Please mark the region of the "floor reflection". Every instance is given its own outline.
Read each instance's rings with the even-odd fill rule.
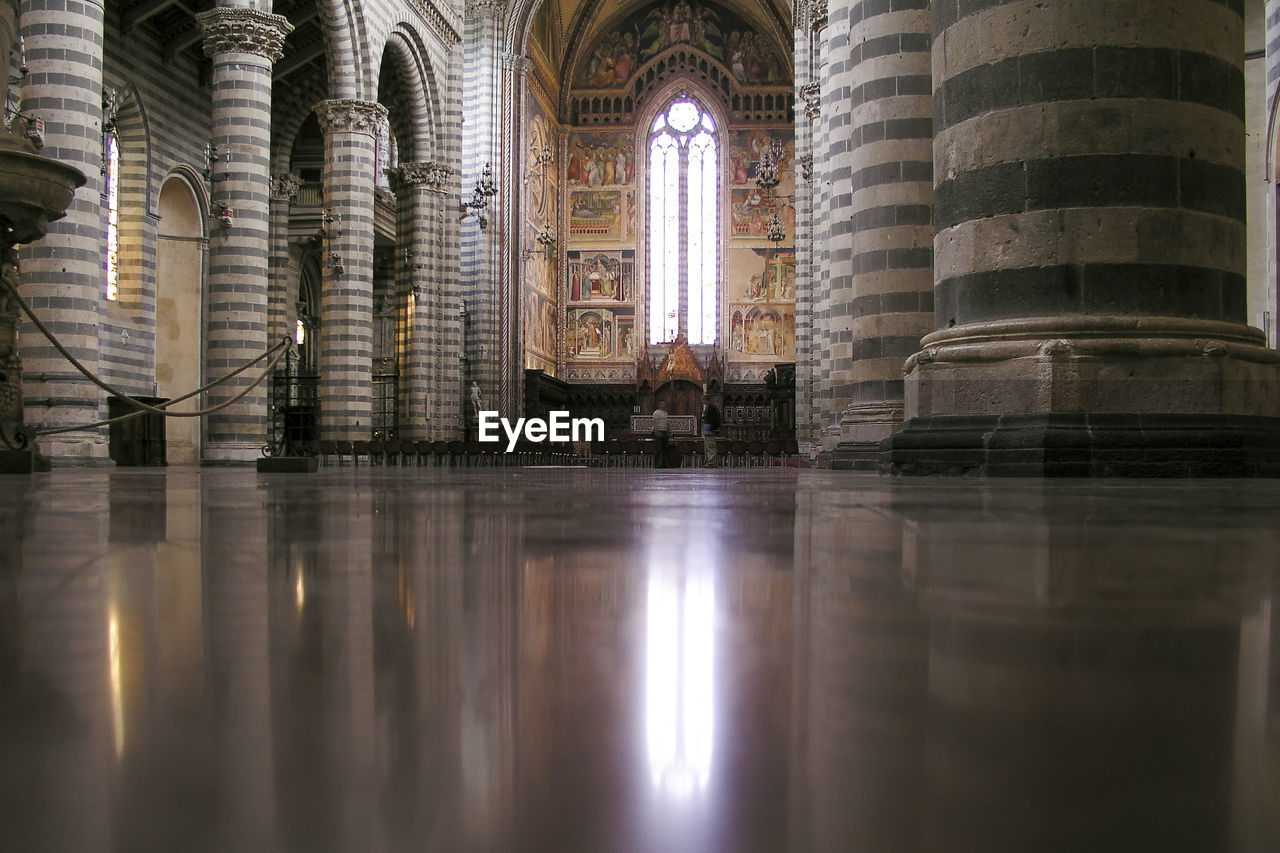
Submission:
[[[530,851],[743,853],[1012,851],[1272,851],[1280,841],[1280,661],[1275,657],[1279,484],[899,481],[819,471],[345,470],[269,478],[238,470],[72,470],[0,480],[0,816],[5,848],[23,851]]]

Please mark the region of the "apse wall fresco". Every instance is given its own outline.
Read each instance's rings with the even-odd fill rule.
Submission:
[[[676,0],[656,8],[648,6],[622,19],[614,29],[601,35],[587,53],[574,79],[576,87],[594,89],[615,89],[624,87],[637,70],[667,48],[684,44],[697,48],[726,66],[740,84],[766,85],[787,83],[789,77],[779,55],[768,45],[768,40],[737,14],[717,4]]]
[[[565,234],[564,268],[559,272],[564,378],[573,381],[617,382],[633,379],[637,357],[646,351],[647,336],[647,208],[648,129],[594,127],[564,127],[562,204]],[[718,347],[726,357],[730,381],[760,381],[773,364],[795,359],[795,292],[794,129],[788,124],[759,122],[718,128],[720,246],[717,253],[721,278],[718,306]],[[582,55],[573,78],[576,90],[621,90],[652,59],[674,45],[691,45],[724,65],[741,85],[776,87],[778,96],[790,93],[789,73],[761,35],[738,15],[717,4],[674,0],[632,11],[598,37]],[[775,140],[782,145],[780,184],[764,190],[756,184],[761,156]],[[769,241],[768,233],[775,216],[785,235],[781,242]]]

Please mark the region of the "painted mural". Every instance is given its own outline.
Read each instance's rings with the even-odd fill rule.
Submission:
[[[787,235],[795,235],[795,213],[789,199],[779,198],[755,187],[745,188],[735,188],[731,191],[730,204],[731,238],[766,241],[767,228],[775,216],[779,219]]]
[[[569,226],[570,238],[581,241],[619,242],[633,238],[635,218],[635,194],[633,190],[570,190]]]
[[[576,251],[568,253],[568,272],[569,290],[568,297],[571,302],[633,302],[635,298],[635,287],[634,252],[629,250],[622,252],[607,252],[589,253]]]
[[[524,342],[526,368],[542,369],[555,376],[558,344],[556,286],[558,277],[556,252],[539,243],[537,238],[540,233],[555,233],[558,219],[558,193],[559,176],[557,159],[554,155],[558,142],[553,123],[548,118],[548,110],[533,90],[529,98],[529,119],[524,244],[531,252],[522,263],[521,326]]]
[[[734,248],[730,250],[729,323],[729,349],[731,356],[772,361],[785,361],[795,356],[795,295],[796,273],[794,248]]]
[[[608,89],[624,87],[639,68],[667,48],[683,44],[695,47],[724,64],[739,82],[750,85],[766,85],[784,83],[789,79],[783,64],[766,39],[737,14],[716,4],[673,0],[658,8],[647,7],[621,20],[615,29],[602,35],[592,47],[575,80],[575,85],[583,88]]]
[[[634,327],[635,320],[634,309],[593,308],[569,308],[566,332],[570,358],[584,360],[629,361],[634,359],[636,342]]]
[[[569,359],[604,361],[634,361],[636,356],[635,309],[635,250],[609,251],[578,251],[566,252],[568,309],[566,333]]]
[[[794,191],[794,133],[789,129],[753,128],[730,131],[727,135],[726,147],[729,184],[733,187],[755,187],[758,166],[762,152],[776,139],[782,144],[783,155],[780,164],[780,185],[773,191],[778,195],[792,195]]]
[[[572,186],[598,187],[633,185],[635,178],[635,160],[633,138],[630,133],[594,132],[574,132],[569,139],[567,158],[567,181]]]

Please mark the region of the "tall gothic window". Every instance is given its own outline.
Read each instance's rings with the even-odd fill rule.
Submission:
[[[119,142],[116,133],[112,130],[106,134],[105,164],[105,191],[107,207],[107,221],[105,271],[106,275],[105,286],[106,299],[113,301],[118,300],[119,282],[119,176],[120,169]]]
[[[719,165],[715,123],[708,112],[689,99],[676,100],[654,120],[649,137],[648,220],[649,343],[656,344],[672,341],[683,331],[691,344],[714,344],[718,332],[719,232]]]

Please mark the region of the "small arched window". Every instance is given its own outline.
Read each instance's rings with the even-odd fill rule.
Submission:
[[[107,212],[105,271],[105,292],[107,300],[116,301],[119,296],[119,186],[120,166],[119,139],[114,129],[107,132],[105,143],[104,174],[104,184]]]
[[[692,344],[714,344],[718,333],[719,235],[719,165],[715,122],[707,111],[690,99],[680,97],[655,118],[649,135],[648,242],[649,344],[670,342],[683,332]]]

